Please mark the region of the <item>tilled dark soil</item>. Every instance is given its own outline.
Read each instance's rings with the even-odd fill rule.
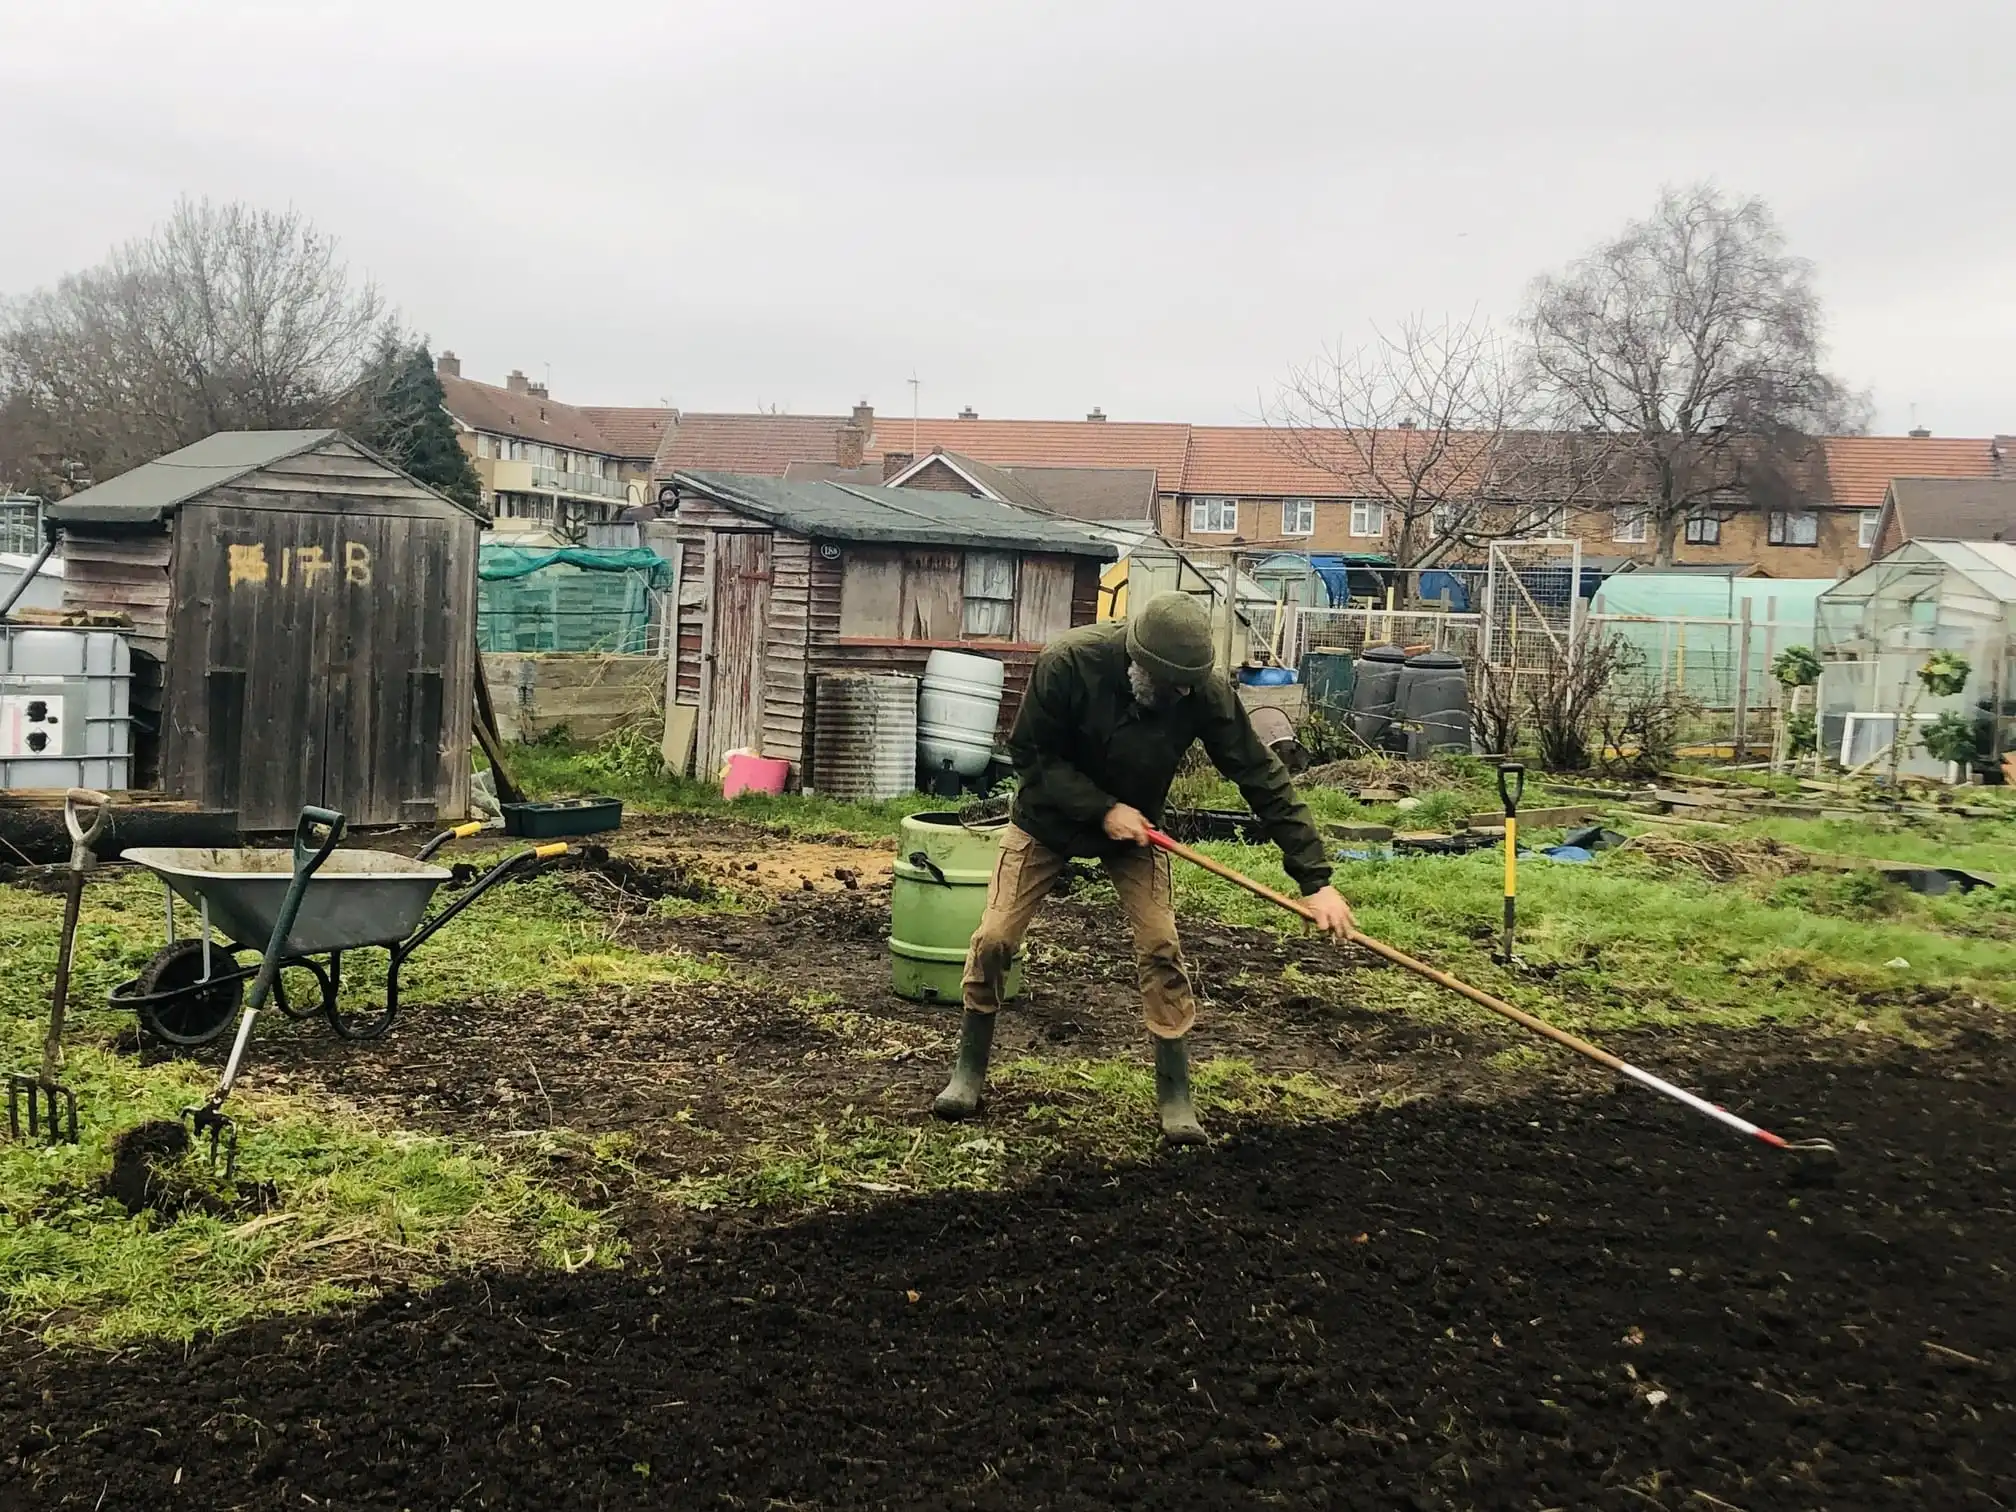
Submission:
[[[94,1362],[22,1353],[0,1370],[0,1506],[102,1508],[1042,1508],[1765,1509],[1988,1509],[2016,1504],[2016,1311],[2010,1289],[2016,1149],[1997,1043],[1982,1051],[1729,1072],[1709,1090],[1733,1107],[1801,1111],[1836,1130],[1849,1159],[1832,1184],[1801,1184],[1786,1161],[1632,1089],[1581,1099],[1472,1104],[1426,1099],[1333,1127],[1250,1133],[1128,1171],[1067,1171],[1011,1196],[950,1195],[696,1241],[663,1273],[501,1277],[383,1301],[355,1316],[262,1324],[209,1343]]]

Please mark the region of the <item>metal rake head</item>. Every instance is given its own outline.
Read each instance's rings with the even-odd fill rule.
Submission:
[[[204,1105],[184,1108],[183,1115],[190,1125],[193,1140],[197,1142],[207,1141],[211,1171],[228,1178],[234,1175],[237,1150],[237,1127],[234,1120],[214,1107]]]
[[[8,1076],[8,1123],[11,1136],[16,1139],[26,1138],[74,1144],[78,1142],[77,1100],[71,1088],[30,1075],[16,1073]]]

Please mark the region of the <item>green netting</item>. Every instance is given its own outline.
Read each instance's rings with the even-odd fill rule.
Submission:
[[[1738,625],[1714,622],[1740,620],[1743,602],[1749,602],[1752,625],[1749,647],[1748,699],[1756,707],[1768,697],[1767,665],[1774,654],[1793,644],[1814,645],[1816,612],[1821,593],[1836,586],[1834,579],[1739,578],[1719,575],[1635,572],[1607,578],[1590,606],[1605,631],[1621,636],[1644,654],[1646,679],[1682,690],[1714,710],[1734,707],[1739,680],[1738,663],[1742,634]]]
[[[670,564],[650,551],[571,548],[549,551],[487,545],[479,552],[478,613],[480,647],[487,652],[595,651],[638,654],[648,649],[652,589],[669,582]]]

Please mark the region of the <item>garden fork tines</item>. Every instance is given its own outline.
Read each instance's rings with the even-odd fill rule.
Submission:
[[[91,847],[105,827],[111,802],[103,793],[75,788],[66,792],[63,818],[73,846],[65,884],[65,904],[52,992],[50,1018],[38,1071],[8,1075],[8,1120],[11,1137],[31,1139],[76,1143],[78,1139],[77,1101],[74,1091],[58,1079],[62,1066],[61,1044],[74,947],[85,875],[96,860]]]

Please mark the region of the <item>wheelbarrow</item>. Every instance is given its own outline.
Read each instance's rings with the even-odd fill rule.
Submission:
[[[267,954],[277,954],[271,1001],[292,1019],[322,1015],[339,1038],[373,1040],[389,1031],[398,1013],[401,967],[420,947],[496,885],[570,849],[566,842],[545,843],[515,852],[485,872],[448,905],[428,915],[435,891],[455,874],[430,860],[447,840],[473,835],[483,826],[471,821],[436,834],[414,858],[363,849],[328,849],[310,873],[282,938],[274,937],[295,879],[297,851],[256,849],[134,848],[123,854],[164,881],[167,943],[136,977],[111,992],[112,1005],[135,1010],[144,1029],[162,1041],[181,1047],[205,1046],[223,1034],[240,1008],[246,980],[258,974]],[[355,950],[383,948],[389,955],[384,1002],[377,1008],[345,1010],[340,1001],[344,956]],[[292,1001],[279,971],[304,970],[315,983],[309,1001]],[[178,935],[177,899],[197,913],[197,933]],[[309,810],[318,825],[341,818]],[[248,963],[237,958],[247,950],[263,953]],[[296,848],[309,839],[297,829]]]

